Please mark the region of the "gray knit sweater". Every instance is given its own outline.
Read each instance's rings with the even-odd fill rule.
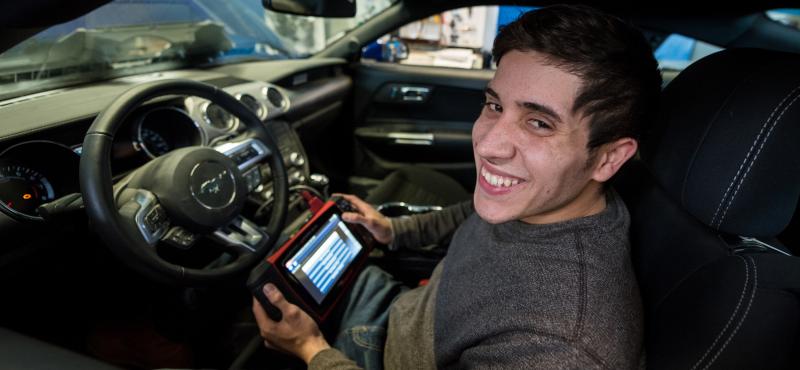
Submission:
[[[642,310],[637,285],[630,261],[628,236],[629,218],[626,208],[618,196],[611,191],[607,196],[607,208],[599,214],[549,225],[532,225],[517,221],[494,225],[488,224],[473,213],[463,222],[454,235],[446,258],[437,266],[428,285],[403,293],[391,307],[384,359],[387,369],[472,368],[518,369],[523,368],[559,369],[629,369],[637,367],[642,353]],[[424,243],[439,239],[454,228],[468,213],[470,204],[462,204],[431,214],[393,221],[397,242]],[[355,369],[356,365],[334,349],[321,352],[311,362],[309,369]]]

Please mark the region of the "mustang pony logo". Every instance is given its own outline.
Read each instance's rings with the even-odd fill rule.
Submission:
[[[203,182],[200,187],[200,194],[215,194],[219,193],[222,189],[221,183],[224,178],[228,174],[228,170],[224,170],[217,175]]]

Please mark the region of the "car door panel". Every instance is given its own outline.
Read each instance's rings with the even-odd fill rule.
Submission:
[[[365,61],[355,66],[354,115],[356,122],[355,134],[356,140],[370,160],[366,162],[371,168],[357,167],[355,171],[368,174],[384,174],[398,167],[409,165],[425,166],[447,173],[461,182],[466,188],[471,189],[474,183],[474,170],[471,135],[472,125],[480,113],[484,99],[484,88],[495,72],[488,70],[469,70],[449,68],[405,65]]]

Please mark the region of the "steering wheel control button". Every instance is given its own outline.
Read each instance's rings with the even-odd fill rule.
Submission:
[[[289,161],[289,164],[296,167],[301,167],[305,164],[305,160],[303,156],[297,152],[291,152],[288,157]]]
[[[305,180],[305,176],[301,173],[302,172],[296,171],[290,174],[288,181],[290,185],[294,185],[301,184],[306,181]]]
[[[248,192],[249,193],[255,190],[261,183],[261,176],[260,172],[258,168],[253,168],[244,174],[245,181],[247,186]]]
[[[249,160],[258,156],[258,152],[254,148],[250,147],[246,147],[239,152],[234,153],[231,157],[237,164],[247,163]]]
[[[128,208],[128,206],[123,206],[120,212],[125,214],[125,209],[136,209],[135,214],[131,214],[140,232],[148,244],[153,245],[165,234],[169,227],[170,222],[164,209],[157,201],[153,193],[140,189],[135,191],[131,199],[132,203],[139,204],[134,208]]]
[[[169,230],[164,238],[164,241],[171,245],[180,249],[188,249],[195,243],[198,238],[197,235],[184,229],[184,228],[177,226]]]
[[[190,187],[193,197],[203,206],[210,209],[216,209],[223,208],[229,205],[234,201],[236,194],[236,187],[233,173],[224,165],[215,161],[205,161],[196,165],[192,170],[190,176]]]
[[[166,214],[163,208],[159,204],[153,208],[145,215],[144,220],[144,224],[148,231],[152,234],[157,234],[159,230],[166,227],[167,218]]]
[[[213,148],[216,150],[224,154],[233,160],[237,165],[240,170],[244,170],[260,162],[265,158],[270,155],[270,152],[264,143],[259,140],[253,139],[249,139],[239,142],[226,143]]]

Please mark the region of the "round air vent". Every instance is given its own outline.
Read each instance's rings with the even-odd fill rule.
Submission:
[[[282,93],[275,88],[267,88],[265,93],[266,97],[270,103],[274,106],[279,108],[283,108],[286,103],[286,100]]]
[[[218,105],[213,103],[209,103],[203,107],[204,120],[211,126],[217,129],[226,130],[233,128],[238,121],[236,117]]]
[[[238,98],[243,104],[260,118],[262,119],[266,117],[267,113],[266,107],[254,97],[248,94],[241,94]]]

